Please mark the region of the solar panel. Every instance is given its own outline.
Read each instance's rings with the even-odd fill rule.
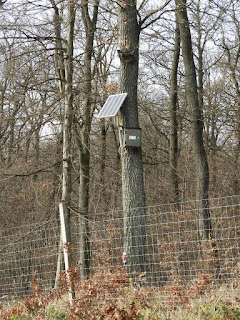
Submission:
[[[122,93],[120,94],[114,95],[110,95],[106,101],[102,108],[97,116],[97,118],[113,117],[116,116],[116,115],[124,102],[127,96],[127,93]]]

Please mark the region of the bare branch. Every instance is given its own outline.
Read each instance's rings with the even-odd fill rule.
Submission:
[[[167,0],[165,4],[158,8],[154,10],[151,10],[142,20],[140,17],[139,27],[140,25],[141,30],[145,29],[146,28],[154,22],[158,20],[162,14],[168,11],[169,10],[160,13],[159,15],[144,26],[143,25],[147,20],[155,14],[163,10],[172,0]]]

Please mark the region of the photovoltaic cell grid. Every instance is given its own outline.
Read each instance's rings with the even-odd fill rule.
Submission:
[[[110,95],[103,106],[101,110],[97,116],[98,119],[109,117],[112,117],[116,116],[116,115],[124,102],[127,96],[127,93],[123,93],[115,95]]]

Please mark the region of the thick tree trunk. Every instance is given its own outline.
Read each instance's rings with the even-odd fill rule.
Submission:
[[[177,92],[178,88],[177,83],[177,77],[179,60],[180,50],[180,33],[179,28],[177,22],[176,23],[175,40],[173,58],[171,72],[171,84],[169,114],[170,112],[170,153],[169,151],[170,156],[169,161],[170,179],[170,183],[172,198],[173,202],[179,202],[178,172],[177,174],[178,165],[178,133],[177,110],[177,99],[178,95]]]
[[[126,252],[127,262],[127,269],[129,273],[135,272],[142,272],[145,270],[146,238],[146,229],[145,194],[143,176],[142,153],[141,148],[136,149],[132,148],[122,148],[122,188],[123,200],[124,222],[124,246],[123,251]],[[119,86],[120,92],[127,92],[128,96],[122,109],[120,122],[122,122],[123,128],[139,128],[138,115],[137,90],[138,80],[139,46],[139,37],[140,29],[137,20],[136,0],[125,0],[120,2],[119,18],[120,38],[120,48],[119,52],[120,62],[120,73]]]
[[[187,15],[186,0],[175,0],[177,8],[176,9],[176,15],[179,26],[182,45],[182,51],[185,69],[186,95],[188,105],[190,110],[191,128],[191,135],[196,168],[196,177],[197,183],[196,196],[199,201],[198,213],[199,215],[198,219],[199,223],[199,234],[201,239],[209,239],[211,236],[211,223],[208,200],[209,180],[209,173],[208,164],[203,139],[203,119],[198,97],[198,91],[196,77],[196,71],[193,58],[192,44],[189,23]]]

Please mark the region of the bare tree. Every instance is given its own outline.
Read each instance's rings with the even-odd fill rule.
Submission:
[[[130,273],[134,271],[142,272],[145,270],[146,220],[146,204],[144,182],[143,175],[142,152],[141,148],[122,148],[121,154],[122,156],[122,188],[124,221],[124,251],[127,257],[127,268]],[[159,14],[154,20],[153,15],[158,13],[170,2],[168,1],[160,8],[150,11],[143,19],[137,9],[137,4],[136,0],[125,0],[119,2],[119,14],[120,46],[119,54],[120,64],[119,91],[128,93],[124,106],[121,110],[120,125],[124,128],[139,128],[138,109],[138,85],[139,63],[139,39],[141,30],[147,27],[154,21],[159,18]],[[139,7],[140,8],[144,6],[144,0]]]
[[[209,174],[208,163],[203,140],[203,117],[199,102],[197,82],[196,77],[196,70],[193,57],[192,41],[187,13],[187,7],[186,0],[175,0],[176,6],[176,14],[179,27],[182,46],[182,52],[185,70],[186,97],[190,112],[191,130],[191,136],[194,154],[196,169],[196,173],[195,171],[197,182],[196,193],[196,197],[199,201],[198,219],[199,223],[199,231],[201,239],[209,239],[211,235],[211,222],[208,202],[209,180]]]
[[[94,1],[92,17],[90,16],[89,9],[90,4],[88,0],[82,0],[81,5],[81,10],[85,33],[84,63],[83,70],[83,84],[82,88],[83,92],[83,97],[81,119],[81,123],[76,123],[76,130],[79,152],[79,162],[80,168],[79,177],[80,175],[79,191],[80,231],[80,265],[81,263],[80,272],[81,278],[88,277],[90,273],[90,235],[88,222],[89,200],[90,169],[90,137],[92,114],[92,80],[93,76],[91,67],[92,63],[94,38],[96,29],[98,14],[99,0]]]
[[[122,151],[122,188],[123,200],[124,222],[124,251],[127,257],[127,266],[128,272],[138,271],[142,273],[145,269],[145,264],[146,226],[146,214],[145,210],[146,204],[143,176],[142,155],[141,148],[137,149],[129,148],[124,148]],[[119,4],[120,51],[119,49],[120,65],[120,71],[119,88],[120,92],[127,92],[128,94],[126,101],[121,113],[122,126],[125,128],[139,128],[137,93],[139,53],[139,43],[140,27],[137,20],[136,0],[123,0]]]

